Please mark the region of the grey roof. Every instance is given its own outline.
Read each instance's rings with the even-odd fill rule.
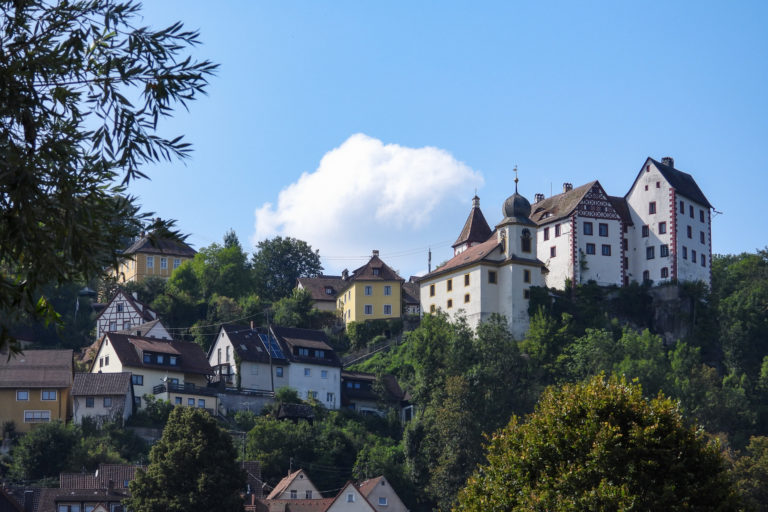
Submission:
[[[47,387],[58,388],[68,387],[72,384],[73,376],[73,350],[27,350],[8,359],[6,356],[0,356],[0,388],[16,388],[20,387],[39,388]]]
[[[76,373],[74,379],[72,390],[72,396],[84,396],[125,395],[130,391],[131,383],[131,373],[124,372],[122,373]]]
[[[169,369],[175,371],[208,375],[213,373],[205,353],[197,343],[173,340],[165,340],[135,336],[110,332],[102,337],[101,344],[106,339],[110,340],[117,355],[124,367],[158,369],[168,371]],[[154,353],[165,353],[179,356],[179,366],[170,366],[151,363],[144,363],[142,355],[144,351]]]
[[[549,197],[532,205],[532,209],[531,220],[539,225],[547,224],[568,217],[573,212],[584,197],[598,181],[593,181],[584,185],[574,188],[569,191]]]
[[[410,305],[414,304],[419,305],[420,303],[420,288],[417,282],[407,282],[403,284],[402,289],[403,299],[405,303]]]
[[[633,223],[627,202],[623,197],[612,196],[608,196],[609,201],[619,216],[622,221],[625,225],[633,225]]]
[[[265,345],[260,336],[266,336],[268,332],[266,328],[258,327],[251,328],[247,326],[232,324],[223,324],[221,327],[227,335],[236,353],[243,361],[250,362],[270,363],[270,357],[269,349]],[[271,361],[276,362],[285,361],[287,359],[276,357],[273,353]],[[286,350],[284,346],[280,345],[281,350],[285,355]],[[214,350],[212,345],[210,350]]]
[[[316,277],[301,277],[296,280],[309,292],[313,300],[318,301],[329,301],[335,303],[337,295],[342,289],[346,288],[346,282],[339,276],[320,275]],[[331,294],[326,293],[326,288],[330,288],[332,292]]]
[[[712,206],[704,195],[692,176],[690,174],[683,172],[649,157],[649,160],[651,160],[671,186],[675,189],[676,192],[696,202],[707,207],[712,208]]]
[[[137,253],[158,254],[163,255],[187,257],[195,257],[196,251],[183,241],[179,241],[161,238],[154,238],[150,235],[146,235],[139,238],[122,253],[126,255]]]
[[[121,334],[135,335],[139,336],[146,337],[149,332],[158,324],[163,325],[159,318],[150,322],[146,322],[139,325],[133,326],[131,328],[122,330],[114,331]]]

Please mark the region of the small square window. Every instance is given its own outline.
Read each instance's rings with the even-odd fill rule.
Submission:
[[[132,384],[137,385],[143,385],[143,375],[133,374],[131,378],[132,382]]]
[[[116,304],[116,309],[118,313],[120,313],[124,311],[124,305],[123,303],[120,303]]]
[[[488,282],[491,284],[496,284],[497,282],[497,275],[496,271],[489,271],[488,274]]]
[[[195,405],[195,399],[193,398],[188,398],[187,403],[188,406],[190,406],[194,407]]]
[[[156,355],[156,360],[157,364],[164,364],[165,360],[165,356],[160,354]],[[104,363],[107,364],[109,363]]]
[[[666,232],[666,222],[660,222],[658,226],[659,235],[660,234],[665,234]]]
[[[593,243],[587,243],[586,246],[586,254],[591,255],[597,254],[596,253],[596,245]]]
[[[304,368],[304,376],[306,377],[310,377],[311,375],[311,369],[309,368]]]
[[[372,315],[373,313],[373,305],[367,304],[368,305],[364,305],[364,314],[367,315]]]
[[[610,236],[609,235],[609,228],[607,223],[599,223],[599,236],[604,237]]]
[[[294,489],[291,489],[290,492],[290,498],[293,499],[297,499],[298,497],[298,491]]]
[[[112,405],[112,398],[110,397],[104,397],[103,400],[103,405],[105,408],[113,406]]]
[[[198,399],[198,407],[201,408],[205,408],[205,399]]]
[[[276,367],[276,376],[279,377],[283,377],[283,368],[281,367]]]
[[[328,371],[326,370],[321,370],[321,379],[327,379],[328,377]]]
[[[173,366],[177,365],[177,356],[169,356],[169,364]]]
[[[346,497],[346,501],[349,503],[351,503],[355,501],[355,495],[352,493],[347,493]]]
[[[387,498],[385,497],[379,497],[378,501],[380,506],[386,506],[388,505]]]
[[[28,401],[29,399],[29,391],[27,390],[17,390],[16,395],[16,400],[19,401]]]
[[[607,244],[603,244],[601,248],[603,257],[604,256],[611,256],[611,245]]]
[[[372,272],[374,276],[379,276],[380,274],[380,269],[378,268],[374,268],[373,267]]]
[[[93,408],[95,404],[95,397],[91,396],[87,396],[86,399],[86,408]]]
[[[392,315],[392,305],[388,304],[385,304],[383,307],[383,314],[386,315]]]
[[[312,499],[312,490],[306,490],[305,493],[305,499]]]
[[[583,229],[584,235],[593,235],[593,226],[592,222],[584,222],[583,227]]]
[[[174,400],[175,405],[181,405],[182,403],[182,397],[178,397],[177,395]]]
[[[651,246],[646,248],[646,259],[650,260],[655,258],[655,247]]]
[[[655,214],[656,212],[656,203],[655,201],[649,203],[649,214]]]

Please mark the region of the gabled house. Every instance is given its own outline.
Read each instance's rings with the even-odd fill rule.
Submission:
[[[307,290],[312,298],[314,306],[317,310],[335,312],[337,309],[337,300],[339,292],[345,287],[345,283],[341,276],[320,275],[316,277],[301,277],[297,279],[297,288]]]
[[[167,339],[172,338],[162,324],[157,321],[157,314],[146,305],[142,303],[135,297],[120,289],[115,294],[108,304],[100,311],[96,319],[96,334],[98,340],[107,332],[129,331],[138,329],[143,324],[154,322],[150,328],[145,327],[141,328],[144,335]]]
[[[112,274],[116,277],[118,282],[141,281],[149,277],[157,277],[168,278],[176,268],[186,261],[194,258],[196,251],[183,241],[179,241],[160,238],[153,238],[148,235],[143,235],[122,252],[123,259],[116,272],[112,270]]]
[[[58,420],[64,422],[68,421],[72,415],[71,389],[73,380],[73,350],[27,350],[12,357],[0,356],[0,425],[13,421],[18,432],[28,432],[37,424]]]
[[[405,411],[410,408],[409,395],[401,389],[395,377],[390,374],[383,374],[380,381],[381,388],[376,390],[376,374],[344,370],[341,373],[342,385],[341,389],[342,407],[351,409],[364,414],[384,415],[386,411],[382,406],[396,409],[402,418]]]
[[[352,482],[347,482],[345,485],[325,510],[325,512],[376,512],[374,507]]]
[[[352,276],[345,270],[342,274],[343,285],[338,296],[337,307],[341,312],[343,321],[347,324],[354,321],[359,322],[374,319],[388,319],[401,317],[402,303],[402,285],[404,281],[399,275],[379,258],[379,251],[374,249],[372,256],[366,264],[353,271]]]
[[[675,161],[669,156],[658,161],[648,157],[639,171],[629,191],[624,198],[631,213],[633,224],[628,251],[628,280],[637,282],[674,280],[711,282],[712,245],[711,238],[711,216],[712,206],[692,176],[675,168]]]
[[[538,226],[537,255],[547,266],[546,285],[551,288],[564,289],[567,280],[574,284],[586,283],[591,280],[602,286],[623,284],[625,273],[624,264],[626,244],[625,234],[631,220],[621,198],[615,198],[608,195],[597,180],[575,188],[569,183],[564,184],[562,193],[546,198],[541,194],[536,194],[536,200],[531,207],[532,211],[530,217]]]
[[[284,348],[284,352],[290,363],[287,368],[288,374],[288,380],[287,385],[297,390],[302,399],[314,398],[324,405],[327,409],[340,409],[341,361],[336,353],[328,343],[328,339],[324,331],[318,330],[271,326],[270,331]]]
[[[132,378],[135,410],[143,407],[141,399],[145,394],[152,395],[159,399],[168,400],[173,404],[204,408],[214,412],[218,411],[217,395],[214,389],[208,387],[208,380],[214,373],[201,347],[195,343],[172,340],[163,340],[108,332],[102,338],[95,357],[91,364],[90,373],[110,373],[131,372]]]
[[[298,470],[290,473],[279,482],[269,494],[266,499],[269,500],[286,500],[307,499],[309,500],[322,499],[322,495],[311,481],[306,473],[302,468]]]
[[[72,389],[73,405],[73,419],[76,424],[81,424],[84,418],[88,417],[100,424],[110,421],[117,421],[122,424],[133,413],[134,399],[131,373],[123,372],[121,373],[75,373]]]
[[[407,508],[388,481],[383,475],[375,478],[369,479],[359,484],[358,488],[360,492],[374,508],[378,512],[408,512]]]
[[[278,388],[289,386],[288,359],[282,346],[267,328],[229,324],[223,324],[218,335],[208,352],[208,361],[214,372],[213,380],[223,382],[225,386],[230,388],[239,387],[238,389],[275,392]]]

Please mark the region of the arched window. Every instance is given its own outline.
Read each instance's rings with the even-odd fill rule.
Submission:
[[[531,253],[531,236],[530,232],[527,228],[522,231],[521,244],[522,252],[527,253]]]

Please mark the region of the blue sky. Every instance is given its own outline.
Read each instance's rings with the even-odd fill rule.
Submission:
[[[144,23],[157,28],[179,20],[201,32],[202,43],[193,54],[220,63],[220,72],[210,81],[209,94],[159,127],[168,136],[184,134],[195,149],[191,159],[146,169],[152,180],[135,182],[130,188],[146,209],[176,220],[196,249],[218,241],[232,227],[249,252],[257,240],[277,235],[299,237],[319,249],[327,274],[361,265],[373,248],[404,277],[425,271],[428,247],[433,249],[433,265],[449,257],[477,190],[485,216],[492,225],[501,220],[501,204],[514,189],[512,168],[519,167],[520,192],[532,200],[535,193],[559,192],[564,181],[578,186],[597,178],[610,195],[625,195],[646,157],[674,156],[677,168],[693,175],[717,211],[712,233],[715,253],[738,253],[768,246],[768,223],[762,221],[768,175],[768,2],[319,2],[208,2],[163,0],[144,3]]]

